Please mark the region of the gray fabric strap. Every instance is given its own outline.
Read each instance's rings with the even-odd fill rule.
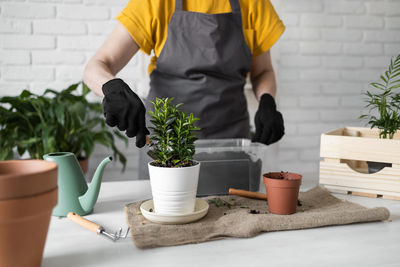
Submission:
[[[239,13],[240,15],[241,11],[239,1],[240,0],[229,0],[231,6],[232,12],[233,13]]]
[[[182,1],[183,0],[175,0],[175,10],[182,10],[182,5],[183,7]]]

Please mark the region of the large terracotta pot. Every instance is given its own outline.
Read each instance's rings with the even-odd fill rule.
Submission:
[[[88,158],[84,158],[78,157],[78,162],[81,168],[83,173],[86,174],[88,172],[89,164],[89,160]]]
[[[58,193],[57,184],[57,164],[53,162],[49,162],[41,160],[17,160],[13,161],[4,161],[0,162],[0,267],[6,266],[9,267],[40,266],[52,210],[57,203],[57,197]]]
[[[274,214],[287,215],[292,214],[296,212],[299,190],[301,183],[302,175],[296,173],[280,172],[273,172],[271,173],[267,173],[263,175],[264,179],[264,183],[266,188],[267,198],[269,211]]]

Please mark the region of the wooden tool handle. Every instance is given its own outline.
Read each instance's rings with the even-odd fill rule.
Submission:
[[[254,192],[243,190],[231,188],[229,190],[229,194],[232,195],[236,195],[245,197],[250,198],[265,200],[267,200],[267,195],[262,193]]]
[[[146,135],[146,140],[145,144],[148,145],[150,145],[151,141],[150,136]]]
[[[73,212],[69,212],[67,215],[67,218],[77,224],[97,234],[99,234],[102,227],[89,220],[88,220]]]

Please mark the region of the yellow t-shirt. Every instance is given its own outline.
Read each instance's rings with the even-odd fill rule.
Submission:
[[[167,30],[169,22],[175,9],[175,0],[130,0],[128,4],[116,18],[129,32],[142,51],[149,55],[153,49],[155,55],[149,64],[148,71],[150,73],[156,68],[156,61],[162,49],[167,38]],[[268,51],[284,32],[285,27],[276,12],[269,0],[238,0],[241,6],[243,30],[245,40],[253,56],[256,56]],[[211,14],[231,12],[229,0],[183,0],[183,10]]]

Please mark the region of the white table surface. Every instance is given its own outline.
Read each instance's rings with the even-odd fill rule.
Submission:
[[[378,222],[319,228],[265,233],[253,238],[243,239],[228,239],[189,245],[141,250],[135,247],[130,234],[127,239],[118,241],[114,243],[103,237],[98,236],[64,218],[52,218],[45,248],[42,266],[66,266],[70,267],[81,266],[185,266],[318,266],[400,266],[400,201],[386,200],[335,194],[339,198],[346,199],[370,207],[383,206],[388,208],[392,214],[389,222]],[[85,217],[102,225],[107,229],[116,230],[121,226],[127,228],[126,217],[123,211],[125,204],[145,199],[151,198],[150,186],[148,181],[103,182],[94,213]],[[316,180],[304,180],[301,190],[308,190],[317,184]]]

